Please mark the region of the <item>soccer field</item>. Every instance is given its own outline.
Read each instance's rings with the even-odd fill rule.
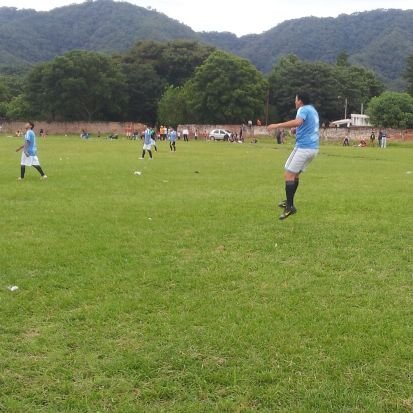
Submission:
[[[325,145],[302,178],[296,197],[297,214],[284,221],[277,220],[281,211],[275,204],[284,197],[283,166],[293,144],[276,145],[268,137],[255,144],[232,144],[221,142],[177,142],[177,153],[170,153],[167,142],[160,142],[153,161],[139,159],[143,143],[125,140],[115,141],[54,136],[38,140],[40,162],[49,179],[41,181],[36,170],[28,168],[25,181],[18,181],[20,157],[15,151],[22,141],[2,135],[0,139],[0,205],[1,209],[0,272],[0,412],[269,412],[413,412],[413,264],[413,144],[391,144],[387,149]]]

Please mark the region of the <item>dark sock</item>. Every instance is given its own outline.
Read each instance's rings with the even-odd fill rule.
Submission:
[[[141,157],[144,158],[145,154],[145,150],[143,150],[142,155]]]
[[[34,168],[39,172],[41,176],[44,176],[45,175],[40,165],[33,165]]]
[[[170,145],[170,149],[172,152],[173,149],[171,143]]]
[[[299,185],[299,180],[297,177],[294,182],[295,182],[295,186],[294,193],[295,195],[295,191],[296,192]]]
[[[296,184],[295,181],[286,181],[285,184],[285,190],[286,194],[287,206],[288,209],[292,207],[294,204],[294,196],[296,188]]]
[[[25,173],[25,165],[21,165],[21,176],[20,174],[21,179],[24,179]]]
[[[148,152],[151,159],[152,157],[152,151],[148,150]]]

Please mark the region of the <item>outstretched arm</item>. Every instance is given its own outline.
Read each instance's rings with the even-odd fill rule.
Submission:
[[[297,118],[292,120],[280,123],[272,124],[268,125],[267,128],[270,131],[274,129],[283,128],[294,128],[298,127],[303,124],[303,119],[299,118]]]

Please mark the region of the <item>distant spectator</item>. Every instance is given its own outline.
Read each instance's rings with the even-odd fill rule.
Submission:
[[[381,147],[382,143],[382,138],[383,134],[382,130],[380,130],[378,136],[378,146]]]
[[[370,139],[370,141],[372,146],[375,146],[375,133],[373,129],[371,132]]]
[[[184,141],[188,142],[189,140],[188,138],[189,132],[187,128],[185,128],[185,130],[184,128],[182,132],[184,140]]]
[[[277,144],[281,144],[282,143],[281,134],[281,129],[277,129],[276,132],[276,138]]]
[[[382,132],[381,143],[380,147],[382,148],[386,148],[387,146],[387,135],[386,131],[383,130]]]

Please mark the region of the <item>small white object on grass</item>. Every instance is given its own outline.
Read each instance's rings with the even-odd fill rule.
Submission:
[[[8,289],[13,292],[18,290],[19,288],[19,287],[14,285],[12,286],[8,286]]]
[[[135,171],[134,173],[135,175],[139,175],[139,176],[143,173],[140,171]]]

